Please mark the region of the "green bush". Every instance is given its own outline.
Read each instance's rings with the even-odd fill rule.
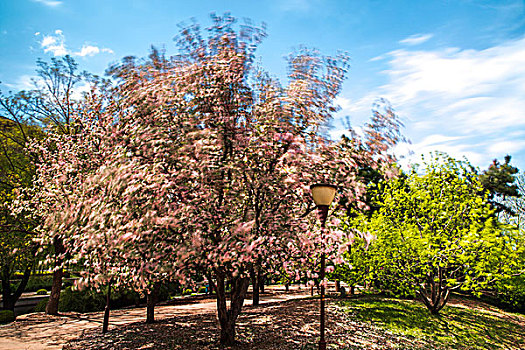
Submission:
[[[59,304],[59,312],[66,312],[71,311],[84,313],[104,310],[106,302],[105,290],[102,294],[91,289],[78,290],[74,290],[70,287],[66,287],[61,293]],[[112,290],[111,297],[110,308],[115,309],[138,304],[145,301],[137,292],[129,289],[122,289],[120,290]],[[169,288],[162,284],[159,292],[158,301],[168,300]],[[33,311],[38,312],[44,312],[47,304],[47,299],[39,302]],[[188,288],[188,294],[193,293]]]
[[[0,313],[0,324],[8,323],[14,321],[16,317],[15,316],[12,310],[1,310]]]
[[[37,290],[36,294],[39,295],[47,295],[48,293],[46,289],[40,289],[38,290]]]
[[[71,287],[67,287],[66,289],[61,292],[59,303],[59,311],[64,312],[72,311],[84,313],[87,312],[100,311],[104,309],[105,303],[105,299],[103,295],[92,290],[73,291]]]
[[[185,295],[191,295],[193,293],[192,289],[185,289],[182,294]]]
[[[140,303],[140,297],[138,293],[132,290],[124,289],[125,290],[112,291],[111,299],[111,303],[110,307],[115,309],[124,307],[132,305],[136,305]],[[105,295],[104,297],[104,308],[105,306]]]
[[[176,296],[182,294],[183,289],[179,282],[169,282],[168,283],[164,283],[162,286],[166,288],[167,292],[166,301],[169,297]],[[161,294],[163,293],[163,289],[161,286]],[[159,295],[159,300],[163,300],[161,299]]]
[[[30,276],[27,284],[24,290],[26,292],[35,292],[40,289],[44,289],[49,290],[52,286],[52,279],[53,279],[52,275],[45,275],[43,276]],[[11,289],[13,290],[17,288],[21,281],[22,280],[11,280]]]
[[[489,303],[495,304],[497,306],[508,311],[525,313],[525,276],[520,275],[518,276],[514,276],[498,286],[495,291],[496,293],[492,296],[485,297]]]
[[[51,275],[32,275],[29,279],[25,289],[23,290],[26,292],[35,292],[42,289],[50,290],[52,286],[53,276]],[[75,278],[63,278],[62,284],[63,288],[74,285]],[[11,289],[13,290],[17,288],[21,281],[20,279],[11,280]],[[20,276],[15,275],[16,278]]]
[[[159,291],[157,298],[157,302],[164,301],[168,300],[170,295],[169,286],[165,283],[163,283],[160,288]]]
[[[39,301],[37,305],[35,306],[34,311],[35,312],[45,312],[46,307],[48,302],[48,299],[47,298]]]
[[[206,286],[200,286],[198,289],[198,293],[206,293],[207,291],[207,290]]]

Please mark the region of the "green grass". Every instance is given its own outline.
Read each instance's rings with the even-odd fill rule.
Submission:
[[[486,311],[480,311],[466,308],[447,305],[438,316],[431,315],[423,305],[416,301],[391,299],[374,296],[365,296],[359,298],[341,301],[338,305],[361,321],[371,323],[392,333],[420,339],[425,339],[436,346],[453,349],[525,349],[525,325],[523,327],[524,317],[500,311],[495,315]],[[518,322],[518,317],[521,317],[522,326]]]

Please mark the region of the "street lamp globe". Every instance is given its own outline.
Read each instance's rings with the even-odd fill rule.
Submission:
[[[318,206],[322,206],[324,205],[329,206],[332,202],[334,198],[336,193],[337,187],[333,185],[324,183],[319,183],[310,186],[314,202]]]

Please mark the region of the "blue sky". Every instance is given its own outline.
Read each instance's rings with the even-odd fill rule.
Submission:
[[[351,58],[351,68],[338,102],[342,108],[333,122],[332,136],[336,137],[343,132],[342,122],[347,115],[353,126],[360,126],[370,115],[373,102],[381,97],[387,98],[405,123],[405,134],[413,143],[398,149],[399,154],[412,150],[415,155],[404,162],[417,160],[420,155],[435,150],[445,151],[456,157],[465,156],[474,164],[485,169],[495,157],[502,159],[505,154],[512,154],[514,164],[525,170],[525,4],[523,0],[476,1],[472,0],[427,1],[305,0],[214,1],[108,0],[0,0],[0,88],[3,92],[29,88],[37,57],[45,60],[68,53],[75,57],[82,69],[101,75],[109,64],[129,55],[145,57],[151,45],[164,46],[168,53],[176,53],[172,38],[178,33],[178,24],[194,18],[204,27],[210,24],[209,14],[229,12],[237,18],[250,18],[255,24],[266,22],[268,35],[257,52],[265,68],[276,76],[284,77],[286,70],[284,57],[299,45],[317,48],[324,54],[336,54],[339,49],[348,52]]]

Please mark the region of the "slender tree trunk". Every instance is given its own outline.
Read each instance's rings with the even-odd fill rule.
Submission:
[[[289,292],[290,283],[289,285],[289,283],[285,283],[285,291],[288,292]]]
[[[9,310],[14,311],[14,304],[12,301],[11,291],[9,266],[6,265],[2,267],[2,309],[5,310]]]
[[[216,277],[217,283],[216,287],[217,297],[217,308],[220,327],[220,344],[227,346],[232,346],[235,342],[235,326],[236,320],[241,311],[249,284],[249,278],[234,277],[231,281],[231,297],[230,308],[228,309],[226,305],[225,278],[224,272],[220,271],[216,271]]]
[[[102,332],[103,334],[107,332],[109,324],[110,306],[110,302],[112,285],[112,281],[111,279],[108,283],[106,297],[106,304],[104,314],[103,325]]]
[[[20,283],[16,289],[12,294],[11,291],[10,278],[11,274],[10,271],[9,266],[4,266],[2,270],[2,309],[7,310],[14,311],[16,303],[21,296],[27,285],[31,272],[33,263],[31,261],[26,267]]]
[[[51,315],[58,315],[58,310],[59,302],[61,287],[62,287],[63,271],[62,265],[63,259],[62,255],[65,251],[65,248],[61,239],[56,237],[54,240],[55,260],[55,266],[53,274],[52,288],[51,291],[46,308],[46,314]]]
[[[153,287],[152,290],[147,293],[147,312],[146,323],[150,324],[155,322],[154,315],[154,309],[156,304],[158,300],[158,296],[161,284],[159,283],[161,282],[155,282]]]
[[[340,291],[340,280],[336,280],[335,283],[335,289],[336,293],[339,293]]]
[[[355,285],[351,285],[350,288],[350,294],[353,295],[355,294]]]
[[[260,303],[259,282],[260,279],[258,277],[254,270],[256,268],[254,267],[250,270],[250,274],[252,285],[252,305],[257,307]]]

